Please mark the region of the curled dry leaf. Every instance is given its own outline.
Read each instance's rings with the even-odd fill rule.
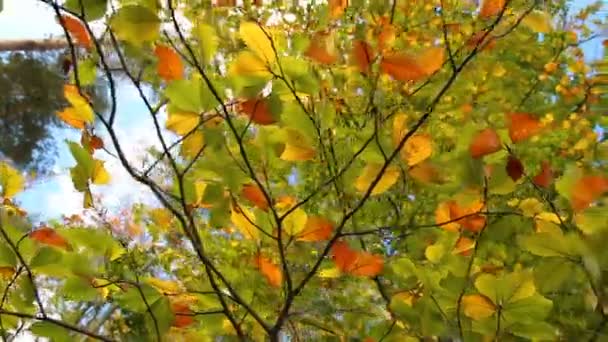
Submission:
[[[62,15],[60,18],[60,24],[65,27],[65,28],[78,44],[88,49],[92,48],[92,41],[90,36],[84,24],[79,20],[70,16]]]
[[[269,204],[265,197],[263,192],[260,187],[254,184],[246,184],[242,187],[241,194],[242,196],[251,202],[260,209],[265,211],[269,208]]]
[[[263,98],[256,98],[243,101],[240,105],[240,112],[248,116],[252,122],[262,125],[269,125],[275,123],[276,121],[275,117],[272,114],[270,107],[267,100]]]
[[[331,248],[332,257],[336,265],[342,272],[351,274],[356,276],[373,277],[381,273],[383,269],[384,262],[383,258],[379,255],[372,254],[368,252],[352,250],[348,244],[342,241],[337,241]]]
[[[43,227],[29,233],[29,238],[43,244],[53,246],[67,250],[70,248],[69,243],[58,233],[53,229],[49,227]]]
[[[470,154],[474,158],[480,158],[486,155],[494,153],[501,149],[501,142],[500,138],[494,129],[490,128],[486,128],[475,135],[469,147]]]
[[[268,258],[261,255],[262,254],[257,254],[254,259],[255,266],[259,269],[262,274],[267,280],[270,285],[274,287],[281,287],[282,282],[283,278],[281,269]]]
[[[517,181],[518,180],[523,176],[524,172],[524,167],[520,160],[516,157],[511,155],[508,158],[506,166],[506,171],[509,176],[513,181]]]
[[[512,113],[508,115],[509,127],[509,135],[513,143],[516,143],[527,139],[532,136],[536,134],[540,131],[541,127],[540,121],[529,114],[525,113]]]
[[[184,68],[181,59],[177,53],[170,47],[163,45],[156,45],[154,52],[158,59],[157,70],[158,74],[163,80],[168,81],[176,80],[184,78]]]

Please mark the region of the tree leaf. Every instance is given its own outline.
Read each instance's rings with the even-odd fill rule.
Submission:
[[[427,134],[415,134],[408,139],[403,148],[402,153],[403,158],[407,162],[409,166],[413,166],[418,164],[422,162],[431,157],[433,151],[432,144],[431,136]]]
[[[60,18],[60,22],[70,34],[76,42],[78,44],[88,49],[92,48],[92,40],[86,28],[83,23],[79,20],[70,16],[62,15]]]
[[[539,10],[534,10],[527,15],[526,15],[522,21],[522,25],[523,24],[528,27],[533,31],[537,33],[548,33],[552,31],[552,24],[550,15],[547,12]]]
[[[445,59],[444,53],[444,49],[439,47],[431,47],[416,55],[405,52],[397,52],[384,55],[380,64],[381,71],[400,81],[411,81],[415,82],[426,78],[441,68]]]
[[[282,270],[268,258],[260,254],[257,254],[254,259],[254,263],[271,286],[279,288],[282,284],[283,280]]]
[[[203,132],[197,130],[193,133],[187,136],[183,141],[180,148],[180,154],[187,158],[195,158],[199,153],[205,146],[205,141],[204,137]]]
[[[375,58],[374,53],[370,45],[364,41],[360,40],[356,40],[353,44],[352,57],[356,65],[362,73],[366,74],[369,73],[371,64]]]
[[[241,103],[239,107],[241,112],[242,113],[249,117],[252,122],[262,125],[269,125],[275,123],[277,120],[273,114],[269,103],[267,99],[263,98],[256,98],[252,99],[249,99]]]
[[[309,216],[307,220],[304,228],[297,236],[296,240],[301,241],[306,241],[310,242],[328,240],[331,236],[333,232],[334,228],[334,224],[330,221],[322,217],[316,216]]]
[[[532,136],[536,134],[540,131],[541,127],[540,121],[529,114],[525,113],[511,113],[508,118],[509,122],[509,135],[513,143],[517,143],[521,141],[525,140]]]
[[[158,75],[164,80],[169,81],[181,79],[184,77],[184,68],[180,56],[170,47],[160,44],[156,46],[154,52],[158,59],[157,68]]]
[[[482,0],[481,6],[479,14],[480,17],[485,19],[496,15],[500,13],[503,8],[505,7],[506,1],[504,0]]]
[[[43,244],[58,247],[66,250],[70,248],[69,244],[60,234],[55,231],[57,230],[47,227],[43,227],[33,231],[28,234],[29,238]]]
[[[257,207],[263,211],[267,211],[269,207],[269,204],[264,195],[263,191],[257,185],[253,184],[244,184],[241,190],[241,195],[248,200]]]
[[[232,206],[231,213],[231,219],[232,223],[236,226],[244,237],[248,239],[257,240],[259,239],[259,233],[258,229],[255,225],[255,217],[254,213],[247,209],[241,206]]]
[[[348,0],[328,0],[329,11],[330,13],[330,17],[334,19],[339,18],[343,14],[345,10],[348,6]]]
[[[194,130],[199,125],[200,121],[200,115],[196,113],[190,112],[169,112],[167,121],[166,122],[166,128],[170,130],[179,135],[184,136],[188,134]]]
[[[486,155],[494,153],[498,151],[502,148],[500,138],[494,129],[490,128],[486,128],[475,135],[469,147],[470,154],[474,158],[480,158]]]
[[[367,164],[364,168],[361,174],[357,179],[355,183],[355,187],[359,192],[366,193],[372,184],[372,183],[382,170],[382,165],[378,164]],[[395,166],[390,166],[385,169],[378,182],[374,186],[373,190],[371,191],[371,195],[375,195],[383,193],[393,186],[398,180],[400,173],[399,168]]]
[[[2,192],[2,196],[9,199],[13,197],[19,193],[24,189],[25,182],[25,178],[15,169],[5,162],[0,162],[0,185]]]
[[[283,129],[286,133],[286,140],[285,147],[280,157],[282,159],[288,161],[303,161],[310,160],[314,158],[316,154],[314,147],[310,143],[309,139],[297,130],[289,128]]]
[[[462,297],[462,302],[464,314],[474,320],[480,320],[492,316],[496,312],[496,308],[493,302],[487,297],[482,295],[475,294],[473,295],[466,295]]]
[[[276,58],[272,43],[264,29],[255,22],[248,21],[246,22],[242,22],[239,29],[240,38],[244,41],[248,48],[252,51],[261,59],[266,63],[269,64],[274,62]]]
[[[328,65],[334,64],[337,60],[338,56],[335,50],[334,36],[330,33],[317,32],[313,37],[310,42],[308,47],[304,54],[306,56],[310,58],[316,62],[321,64]]]
[[[159,36],[159,31],[161,22],[157,14],[147,7],[138,5],[127,5],[120,8],[112,17],[110,21],[110,25],[114,31],[118,39],[126,41],[136,46],[141,46],[143,43],[157,40]]]
[[[297,236],[305,229],[308,217],[307,213],[301,208],[296,208],[298,209],[293,210],[289,215],[284,218],[282,227],[285,232],[291,236]]]
[[[373,277],[381,273],[385,262],[381,256],[372,254],[367,252],[357,251],[352,250],[345,242],[337,241],[332,247],[331,254],[332,252],[332,257],[338,268],[343,272],[358,276]]]
[[[260,59],[257,55],[250,51],[242,51],[237,54],[235,60],[230,64],[229,75],[251,76],[264,78],[268,78],[268,79],[272,76],[268,68],[262,59]]]

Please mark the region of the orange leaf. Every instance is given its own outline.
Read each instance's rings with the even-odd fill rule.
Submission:
[[[348,0],[328,0],[328,4],[331,18],[335,19],[341,16],[344,12],[348,5]]]
[[[356,40],[354,43],[352,52],[353,58],[356,64],[361,72],[366,74],[369,72],[370,66],[374,58],[374,54],[372,50],[371,46],[364,41],[360,40]]]
[[[516,181],[523,176],[524,171],[524,167],[520,160],[514,156],[510,155],[507,162],[506,167],[506,171],[510,178],[514,181]]]
[[[481,18],[486,18],[499,14],[501,11],[505,6],[505,0],[481,0],[483,1],[481,7],[480,12],[479,14]]]
[[[605,193],[608,192],[608,177],[604,176],[584,176],[577,181],[572,188],[571,195],[571,202],[573,207],[576,211],[580,211],[588,207],[593,202]]]
[[[435,216],[436,224],[439,225],[443,229],[449,231],[458,231],[460,228],[458,223],[454,222],[450,222],[452,219],[452,207],[457,204],[453,201],[443,202],[438,205],[435,212]]]
[[[542,161],[541,166],[541,170],[539,174],[537,175],[532,179],[533,183],[537,185],[542,187],[547,188],[549,187],[553,180],[553,173],[551,169],[550,164],[546,161]]]
[[[65,28],[75,40],[79,44],[84,47],[88,49],[92,48],[92,41],[90,36],[86,28],[81,21],[75,18],[63,14],[60,18],[60,24],[65,27]]]
[[[496,45],[496,39],[490,35],[486,35],[485,31],[478,31],[466,41],[466,47],[472,50],[473,49],[479,46],[480,47],[485,44],[482,51],[488,51],[493,49]]]
[[[540,131],[541,127],[540,121],[529,114],[525,113],[511,113],[509,116],[509,135],[513,143],[518,143],[516,142],[522,141],[536,134]]]
[[[501,148],[501,143],[500,138],[494,129],[490,128],[486,128],[478,133],[473,139],[469,147],[470,153],[473,158],[479,158],[492,153],[499,151]]]
[[[39,229],[38,229],[29,233],[29,238],[43,244],[49,245],[65,249],[65,250],[69,249],[69,245],[67,241],[53,229],[48,227],[44,227]]]
[[[98,136],[94,135],[92,136],[91,137],[89,143],[91,148],[96,149],[102,149],[104,146],[103,140],[101,140]]]
[[[330,238],[334,228],[334,226],[332,222],[324,218],[316,216],[312,216],[307,219],[305,227],[298,235],[297,238],[298,241],[320,241],[327,240]]]
[[[265,197],[263,192],[257,185],[253,184],[245,184],[240,192],[242,196],[250,201],[256,206],[260,209],[265,211],[268,209],[269,205]]]
[[[420,163],[413,166],[408,169],[408,174],[414,179],[422,183],[428,184],[429,183],[441,183],[441,174],[438,168],[434,165],[428,161],[424,161]]]
[[[84,120],[82,120],[81,116],[77,109],[73,107],[68,107],[63,110],[59,112],[57,112],[57,116],[63,121],[69,125],[75,128],[80,129],[84,129],[86,124]]]
[[[334,50],[332,37],[330,34],[318,32],[312,38],[308,47],[304,54],[306,56],[321,64],[329,65],[335,63],[337,59],[337,56]]]
[[[395,79],[401,81],[417,81],[422,80],[441,68],[444,61],[444,48],[432,47],[422,53],[415,55],[403,52],[399,52],[385,55],[380,63],[380,67],[383,72],[391,76]]]
[[[163,45],[156,45],[154,52],[158,59],[157,70],[158,74],[163,80],[168,81],[182,79],[184,76],[184,68],[181,59],[177,53],[171,48],[167,46]]]
[[[175,316],[171,326],[178,328],[183,328],[188,326],[194,323],[194,319],[192,311],[186,303],[179,302],[172,303],[171,308]]]
[[[255,257],[254,262],[256,266],[264,276],[272,287],[280,287],[282,283],[282,273],[279,267],[274,264],[270,259],[265,257],[258,253]]]
[[[249,99],[245,101],[240,104],[240,111],[251,119],[252,122],[262,125],[267,125],[275,123],[276,121],[270,110],[269,104],[268,104],[266,99],[262,98],[257,98],[253,99]]]
[[[383,51],[392,45],[396,38],[397,33],[397,29],[394,25],[390,24],[390,20],[386,22],[383,22],[380,28],[380,32],[378,36],[378,50]]]
[[[475,246],[475,241],[467,237],[461,236],[457,241],[455,245],[453,253],[455,254],[459,254],[465,256],[470,256]]]
[[[374,277],[382,272],[384,262],[381,256],[372,254],[367,252],[360,252],[352,250],[347,243],[338,240],[332,247],[332,257],[338,268],[343,272],[358,276]]]

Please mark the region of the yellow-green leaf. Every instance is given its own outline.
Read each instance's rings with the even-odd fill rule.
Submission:
[[[234,225],[238,228],[245,238],[255,240],[259,240],[259,233],[258,229],[255,224],[255,217],[254,213],[247,209],[241,206],[233,206],[231,212],[231,220]]]
[[[199,125],[200,121],[200,117],[197,113],[189,112],[174,112],[168,114],[168,118],[166,122],[166,128],[178,134],[183,136],[187,134],[193,130]]]
[[[534,10],[530,13],[523,19],[522,24],[528,27],[532,30],[538,33],[547,33],[552,31],[552,25],[550,16],[547,12],[539,10]]]
[[[254,52],[266,63],[272,63],[276,58],[269,35],[255,22],[248,21],[241,23],[239,31],[241,39],[244,41],[248,48]]]
[[[445,249],[443,245],[438,243],[428,246],[425,250],[425,257],[430,261],[434,263],[438,263],[443,257],[445,253]]]
[[[237,55],[235,59],[230,66],[229,71],[229,75],[250,76],[255,76],[264,78],[267,77],[269,78],[271,75],[266,65],[263,60],[251,51],[242,51]]]
[[[24,178],[17,170],[13,168],[8,164],[4,162],[0,162],[0,185],[2,192],[2,196],[7,198],[11,198],[23,190],[25,182]]]
[[[308,140],[303,134],[298,131],[294,129],[286,128],[286,142],[285,147],[280,157],[282,159],[288,161],[304,161],[309,160],[314,158],[316,152]]]
[[[380,194],[386,191],[396,183],[400,175],[399,168],[395,166],[389,166],[384,171],[378,182],[375,185],[370,195],[375,195]],[[369,164],[364,167],[363,171],[356,181],[355,188],[360,192],[364,193],[368,190],[372,183],[381,171],[382,164]]]
[[[200,131],[196,131],[185,138],[181,145],[180,151],[181,155],[188,158],[192,158],[196,157],[199,152],[203,147],[205,143],[203,133]]]
[[[149,8],[137,5],[128,5],[120,8],[110,20],[110,25],[117,37],[121,40],[127,41],[135,45],[138,45],[158,39],[160,26],[161,22],[157,15]]]
[[[291,212],[283,221],[283,230],[291,236],[295,236],[302,232],[306,226],[307,219],[308,219],[307,213],[301,208],[297,208],[297,209]]]

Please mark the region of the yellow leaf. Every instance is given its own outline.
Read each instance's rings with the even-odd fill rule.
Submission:
[[[403,159],[407,162],[409,166],[413,166],[418,164],[429,158],[432,154],[432,141],[430,135],[426,134],[417,134],[410,137],[404,146],[402,151],[402,155]]]
[[[258,229],[255,225],[255,217],[254,213],[247,209],[241,206],[233,206],[231,212],[231,220],[233,224],[237,227],[245,238],[255,240],[259,240],[259,233]]]
[[[554,213],[550,212],[542,212],[534,216],[535,223],[535,227],[537,232],[545,232],[558,231],[561,235],[561,230],[559,227],[560,222],[560,218]]]
[[[190,158],[195,158],[199,153],[203,147],[205,143],[203,133],[200,131],[196,131],[188,136],[184,139],[181,145],[180,152],[182,156]]]
[[[529,217],[533,217],[537,214],[543,211],[543,204],[539,202],[536,198],[529,198],[522,200],[519,205],[519,208],[522,212],[524,216]]]
[[[552,31],[552,25],[551,18],[549,14],[543,11],[539,10],[534,10],[530,13],[523,19],[522,24],[528,27],[535,32],[540,33],[548,33]]]
[[[308,217],[306,212],[302,208],[298,208],[291,212],[283,221],[283,230],[291,236],[295,236],[302,232],[306,226],[306,224]]]
[[[397,113],[399,114],[396,114],[393,120],[393,134],[392,132],[393,142],[395,146],[397,146],[403,138],[405,135],[407,131],[407,122],[408,118],[406,114],[402,113]]]
[[[250,51],[242,51],[237,55],[235,59],[232,63],[229,70],[229,75],[250,76],[266,77],[270,77],[271,75],[264,61],[260,59],[257,55]]]
[[[534,283],[533,277],[526,277],[523,281],[518,284],[517,287],[508,300],[508,302],[513,302],[530,297],[536,293],[536,289]]]
[[[256,53],[261,59],[267,63],[272,63],[276,58],[271,41],[264,30],[256,23],[250,21],[241,23],[239,31],[240,36],[250,50]]]
[[[496,309],[495,305],[491,301],[491,300],[484,296],[475,294],[476,295],[466,295],[462,297],[462,302],[464,314],[474,320],[478,320],[489,317],[493,315]]]
[[[429,245],[425,250],[425,257],[430,261],[434,263],[438,263],[443,257],[445,253],[445,249],[443,245],[439,244]]]
[[[94,113],[87,99],[80,95],[78,88],[74,85],[68,85],[64,85],[64,96],[71,106],[57,113],[60,119],[73,127],[81,129],[84,128],[86,123],[92,123],[94,120]]]
[[[203,203],[203,196],[204,196],[207,185],[205,182],[201,181],[195,181],[194,184],[195,196],[195,200],[196,200],[195,204],[200,205]]]
[[[92,183],[98,185],[108,184],[110,181],[110,176],[104,166],[104,162],[99,160],[94,160],[94,166],[93,173],[91,179],[92,179]]]
[[[164,280],[156,278],[147,278],[145,281],[165,295],[175,295],[182,292],[181,286],[177,282],[168,280]]]
[[[78,129],[85,129],[85,121],[81,117],[80,113],[73,107],[68,107],[61,111],[56,113],[59,118],[66,123],[71,126]]]
[[[316,153],[315,149],[311,145],[306,137],[298,131],[293,129],[289,128],[285,129],[286,133],[286,142],[285,147],[280,157],[282,159],[288,161],[304,161],[308,160],[313,159]]]
[[[381,171],[382,164],[367,164],[356,181],[355,186],[358,191],[363,193],[367,192],[372,183]],[[395,166],[389,166],[384,171],[379,180],[375,185],[370,195],[375,195],[380,194],[386,191],[395,184],[399,177],[400,173],[399,168]]]
[[[319,277],[324,278],[335,278],[339,277],[342,273],[338,267],[335,266],[330,268],[322,270],[319,273]]]
[[[168,118],[166,122],[166,128],[176,133],[176,134],[184,136],[193,130],[199,125],[200,121],[200,117],[197,113],[187,112],[175,112],[168,114]]]
[[[24,178],[17,170],[13,168],[8,164],[4,162],[0,162],[0,187],[2,191],[2,196],[7,198],[11,198],[23,190],[25,182]]]
[[[392,300],[398,300],[408,305],[408,306],[412,306],[417,297],[417,296],[410,291],[406,291],[408,292],[402,292],[395,294],[392,298]]]

